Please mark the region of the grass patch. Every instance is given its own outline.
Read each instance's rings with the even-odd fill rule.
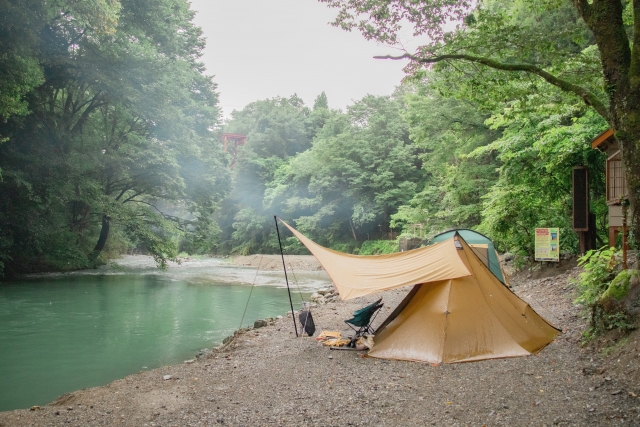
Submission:
[[[605,357],[618,350],[621,349],[628,344],[629,340],[629,337],[626,337],[612,343],[601,350],[601,354]]]

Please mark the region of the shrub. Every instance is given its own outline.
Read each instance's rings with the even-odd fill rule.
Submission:
[[[363,242],[360,248],[359,253],[361,255],[369,255],[386,254],[398,252],[398,242],[395,240],[368,240]]]
[[[617,266],[615,259],[617,251],[614,247],[608,248],[604,247],[599,250],[590,250],[583,256],[578,259],[578,265],[584,268],[584,272],[580,273],[580,279],[576,282],[578,286],[579,295],[575,302],[589,306],[594,305],[608,287],[611,281],[615,276],[615,270]]]
[[[590,322],[589,327],[583,334],[586,341],[590,340],[601,334],[611,330],[617,330],[624,333],[634,329],[634,319],[625,311],[624,306],[617,303],[625,297],[628,290],[628,284],[632,273],[627,270],[621,271],[616,275],[620,265],[616,256],[619,251],[612,247],[589,251],[583,257],[579,258],[579,265],[584,268],[584,272],[580,274],[580,278],[577,282],[579,294],[576,302],[584,305],[588,312]]]

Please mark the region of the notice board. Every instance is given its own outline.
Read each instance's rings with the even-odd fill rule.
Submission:
[[[559,228],[535,228],[535,261],[559,261],[560,246],[559,243]]]

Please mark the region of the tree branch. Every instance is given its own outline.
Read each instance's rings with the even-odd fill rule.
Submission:
[[[588,2],[588,0],[573,0],[574,6],[584,21],[588,23],[588,19],[590,18],[591,7]]]
[[[447,60],[461,60],[484,65],[494,69],[506,71],[520,71],[534,74],[542,78],[549,83],[568,93],[572,93],[580,97],[587,105],[592,107],[605,119],[609,120],[609,113],[607,107],[598,99],[596,95],[584,88],[567,81],[559,78],[536,66],[524,63],[505,63],[488,58],[475,56],[466,54],[447,54],[424,58],[407,53],[400,56],[393,56],[389,55],[381,56],[374,56],[374,59],[388,59],[395,60],[408,59],[423,64],[432,64]]]
[[[154,205],[148,202],[139,200],[131,200],[132,202],[144,204],[149,206],[156,210],[164,219],[175,222],[179,227],[184,227],[193,224],[193,221],[187,220],[171,215],[165,214]]]

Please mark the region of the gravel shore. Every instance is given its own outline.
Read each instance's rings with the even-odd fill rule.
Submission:
[[[631,341],[628,346],[633,354],[626,354],[629,365],[623,370],[611,368],[616,361],[580,344],[584,321],[578,309],[572,303],[572,286],[566,281],[578,271],[574,269],[552,277],[513,279],[514,291],[542,315],[564,331],[556,340],[535,356],[439,366],[425,364],[369,358],[364,352],[328,350],[309,337],[295,338],[291,317],[285,317],[266,327],[248,330],[226,345],[186,363],[138,373],[107,385],[66,394],[45,407],[0,413],[0,426],[205,426],[222,425],[243,426],[591,426],[640,425],[640,384],[635,381],[639,359],[637,342]],[[330,303],[312,308],[318,329],[349,331],[343,322],[355,310],[377,299],[377,295],[351,301]],[[386,306],[376,323],[380,323],[408,290],[387,292],[382,295]]]
[[[283,271],[282,259],[281,255],[266,255],[256,254],[258,255],[236,256],[232,256],[231,261],[234,265],[243,266],[249,266],[259,268],[266,271]],[[285,263],[289,271],[318,271],[323,269],[319,262],[313,256],[307,255],[285,255]]]

